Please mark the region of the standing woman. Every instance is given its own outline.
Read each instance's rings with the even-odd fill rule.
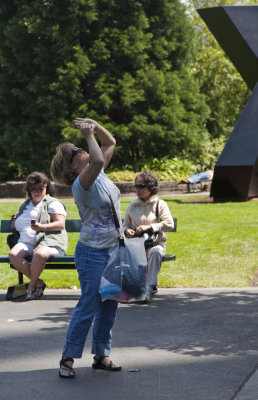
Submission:
[[[114,222],[111,209],[110,195],[120,219],[120,193],[118,189],[103,172],[111,158],[116,144],[115,140],[107,130],[92,119],[76,118],[75,125],[81,132],[87,143],[89,153],[80,148],[75,147],[72,143],[66,142],[59,145],[51,166],[51,173],[53,178],[57,183],[69,186],[72,185],[73,194],[82,222],[82,228],[75,252],[75,264],[78,272],[81,289],[81,295],[79,301],[74,310],[67,334],[60,363],[59,376],[65,378],[75,378],[75,373],[73,366],[74,358],[81,358],[88,333],[94,318],[93,330],[92,349],[94,356],[93,368],[111,371],[120,371],[121,367],[110,360],[109,356],[111,348],[111,330],[115,321],[118,302],[114,300],[107,300],[102,303],[99,288],[101,276],[109,258],[108,253],[109,248],[118,242],[118,234]],[[101,149],[94,136],[94,130],[101,143]]]

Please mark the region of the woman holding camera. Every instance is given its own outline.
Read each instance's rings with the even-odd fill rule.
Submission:
[[[158,181],[156,176],[150,171],[145,171],[138,173],[135,179],[135,186],[137,197],[128,207],[126,212],[123,226],[126,237],[131,238],[137,236],[141,236],[147,233],[158,232],[158,244],[148,248],[146,248],[146,253],[148,262],[147,269],[146,293],[145,302],[149,302],[152,295],[157,292],[157,277],[161,267],[162,258],[166,251],[166,244],[167,238],[164,232],[172,231],[174,227],[174,222],[167,204],[164,200],[159,199],[156,195],[158,191]]]
[[[45,266],[46,261],[52,256],[57,255],[64,255],[67,249],[67,234],[65,230],[65,223],[66,211],[62,203],[53,197],[54,189],[49,179],[45,174],[38,172],[33,172],[27,177],[25,190],[28,198],[20,207],[18,213],[12,216],[11,227],[17,229],[19,236],[18,243],[10,249],[9,257],[11,264],[30,279],[26,300],[36,300],[42,297],[46,285],[39,277]],[[27,256],[32,256],[31,262],[27,261]]]

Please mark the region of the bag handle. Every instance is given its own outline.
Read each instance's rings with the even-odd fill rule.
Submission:
[[[125,243],[124,238],[120,233],[120,225],[119,221],[115,208],[111,195],[104,189],[104,186],[103,189],[105,191],[109,198],[111,203],[111,208],[112,214],[115,224],[119,237],[118,235],[119,246],[121,246],[125,247]]]

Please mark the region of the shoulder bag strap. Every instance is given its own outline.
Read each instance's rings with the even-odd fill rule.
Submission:
[[[158,198],[156,205],[156,218],[158,222],[160,222],[159,213],[159,200]]]
[[[120,233],[120,225],[119,221],[115,208],[111,195],[102,187],[105,192],[108,196],[110,200],[111,204],[111,208],[112,214],[115,224],[119,237],[118,235],[119,245],[121,246],[125,246],[124,238]]]

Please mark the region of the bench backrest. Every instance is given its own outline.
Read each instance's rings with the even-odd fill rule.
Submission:
[[[81,228],[81,219],[66,219],[66,228],[67,232],[80,232]],[[1,228],[0,232],[4,233],[8,233],[12,232],[10,225],[10,220],[1,220]],[[177,229],[177,218],[173,218],[174,222],[174,227],[173,231],[174,233]]]
[[[81,228],[81,219],[66,219],[66,228],[67,232],[80,232]],[[8,233],[12,232],[10,224],[10,220],[1,220],[1,228],[0,232],[4,233]]]

